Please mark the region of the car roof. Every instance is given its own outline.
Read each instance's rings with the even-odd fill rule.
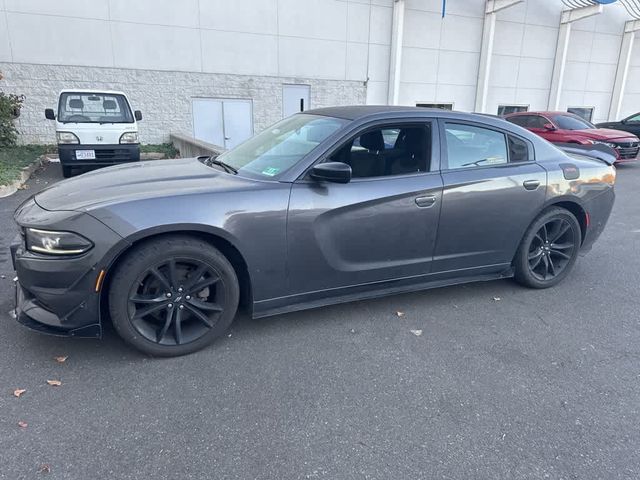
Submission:
[[[528,115],[543,115],[547,116],[552,115],[575,115],[570,112],[560,111],[527,111],[525,112],[516,112],[509,114],[505,115],[505,117],[519,116]]]
[[[107,90],[97,89],[83,89],[80,88],[76,89],[65,89],[61,90],[60,94],[67,93],[78,93],[99,94],[122,95],[126,95],[124,92],[120,91]]]
[[[304,113],[340,118],[348,120],[359,120],[371,117],[383,117],[390,114],[407,114],[407,116],[422,116],[458,119],[460,120],[481,121],[486,122],[489,116],[484,114],[469,113],[435,108],[406,106],[372,105],[356,105],[352,106],[341,106],[329,107],[306,110]]]

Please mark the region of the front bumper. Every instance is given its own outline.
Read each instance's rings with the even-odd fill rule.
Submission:
[[[72,167],[85,167],[106,166],[132,162],[136,162],[140,160],[140,144],[98,145],[68,144],[59,144],[58,147],[59,158],[62,165]],[[94,150],[96,159],[88,160],[78,160],[76,157],[76,150]]]
[[[120,241],[121,237],[90,215],[74,212],[50,212],[43,209],[32,200],[19,208],[16,214],[16,219],[21,226],[83,232],[94,239],[94,247],[85,254],[66,257],[54,257],[30,252],[26,250],[22,236],[16,237],[10,247],[13,264],[17,275],[15,296],[16,304],[15,311],[17,321],[34,330],[45,333],[62,336],[101,337],[100,293],[96,291],[96,282],[99,272],[107,267],[103,263],[107,252]],[[66,219],[56,220],[62,213],[66,215]],[[43,223],[54,221],[45,225],[40,224],[36,219]]]

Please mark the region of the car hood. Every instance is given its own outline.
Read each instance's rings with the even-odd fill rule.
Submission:
[[[98,206],[157,197],[164,197],[205,192],[237,190],[253,187],[256,182],[240,176],[229,174],[203,164],[195,158],[164,160],[124,164],[93,171],[58,183],[42,191],[35,196],[36,204],[47,210],[89,210]]]
[[[637,141],[638,139],[634,135],[624,131],[617,130],[605,128],[596,128],[598,129],[593,129],[575,130],[575,132],[586,138],[594,140],[600,140],[604,141],[609,140],[623,139],[627,139],[630,141]]]

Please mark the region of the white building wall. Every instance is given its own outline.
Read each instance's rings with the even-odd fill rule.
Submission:
[[[0,0],[0,67],[6,78],[0,85],[5,90],[28,95],[20,122],[27,142],[52,136],[52,125],[43,121],[41,107],[54,105],[58,89],[75,86],[125,89],[146,115],[141,127],[144,142],[163,140],[170,130],[189,131],[191,114],[190,99],[162,98],[170,92],[164,85],[173,84],[171,95],[253,98],[255,131],[281,117],[282,83],[311,84],[312,107],[349,103],[383,104],[387,103],[393,0]],[[406,0],[399,103],[409,105],[420,103],[453,103],[456,110],[474,110],[485,5],[485,0],[448,0],[446,17],[442,18],[442,0]],[[496,114],[499,104],[526,105],[533,111],[547,108],[561,12],[565,7],[560,0],[528,0],[498,13],[486,112]],[[560,108],[593,106],[595,122],[607,119],[624,25],[630,18],[621,4],[606,5],[602,14],[573,23]],[[640,110],[640,37],[635,42],[622,110],[623,116]]]
[[[593,122],[607,121],[609,111],[625,21],[630,18],[623,5],[608,5],[601,14],[578,21],[572,24],[571,40],[568,52],[564,86],[560,100],[560,108],[564,110],[568,107],[594,107]],[[634,57],[640,58],[640,52],[634,52]]]
[[[634,42],[632,58],[630,64],[625,94],[623,101],[621,112],[621,118],[624,118],[636,112],[640,111],[640,35],[636,33],[636,37]]]
[[[446,16],[442,18],[442,2],[438,0],[406,0],[404,34],[399,104],[414,105],[418,103],[453,103],[456,110],[472,110],[474,106],[480,47],[482,35],[484,8],[484,2],[476,0],[458,0],[454,2],[448,2]]]
[[[494,50],[487,103],[487,112],[496,114],[500,105],[526,105],[531,110],[546,110],[553,68],[562,4],[557,0],[536,0],[521,3],[497,13]]]
[[[388,69],[388,51],[392,0],[331,0],[183,0],[179,1],[137,0],[0,0],[0,63],[5,79],[0,84],[4,90],[25,94],[27,98],[19,123],[25,141],[53,141],[53,123],[43,121],[43,107],[54,107],[59,90],[63,88],[112,88],[126,91],[145,116],[140,128],[143,142],[165,141],[170,131],[188,131],[191,127],[191,100],[192,96],[253,98],[254,131],[258,131],[282,117],[282,83],[311,84],[311,107],[345,104],[365,103],[366,81],[369,76],[384,83]]]

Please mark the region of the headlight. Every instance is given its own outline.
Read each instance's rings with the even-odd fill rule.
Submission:
[[[70,132],[56,132],[57,140],[58,144],[78,144],[80,143],[78,137],[74,134]]]
[[[126,132],[121,135],[119,142],[121,144],[137,144],[138,142],[138,133],[136,132]]]
[[[26,248],[32,252],[56,255],[76,255],[81,254],[89,250],[93,247],[93,243],[80,235],[71,232],[53,231],[43,230],[31,228],[26,228],[25,234]]]

